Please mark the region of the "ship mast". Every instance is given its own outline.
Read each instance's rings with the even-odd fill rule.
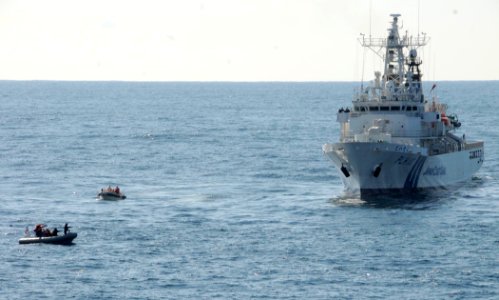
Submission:
[[[419,67],[422,63],[417,54],[417,49],[427,44],[428,40],[424,33],[415,38],[406,34],[400,37],[399,30],[400,28],[398,22],[400,14],[391,14],[392,19],[391,26],[388,30],[388,38],[372,38],[370,35],[367,39],[364,34],[359,40],[362,46],[370,49],[384,61],[384,72],[379,87],[383,92],[382,101],[404,100],[423,101],[423,94],[421,84],[422,73]],[[408,59],[404,53],[404,49],[409,49]]]
[[[392,14],[393,19],[391,28],[389,29],[389,33],[386,42],[386,47],[385,62],[383,80],[383,85],[388,81],[393,80],[393,81],[397,87],[403,79],[404,71],[404,60],[403,49],[404,41],[400,39],[398,28],[398,18],[401,14]]]

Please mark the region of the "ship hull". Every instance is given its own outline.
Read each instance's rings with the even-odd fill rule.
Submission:
[[[416,146],[403,145],[392,143],[381,143],[369,142],[363,143],[351,142],[347,143],[326,144],[323,148],[324,153],[333,163],[339,171],[342,180],[347,190],[353,192],[360,191],[361,195],[389,193],[397,193],[408,194],[419,191],[425,191],[443,189],[459,185],[467,181],[481,166],[483,162],[483,143],[474,147],[470,147],[465,150],[435,155],[428,155],[426,149]]]

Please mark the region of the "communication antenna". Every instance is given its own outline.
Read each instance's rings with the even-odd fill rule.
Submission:
[[[363,51],[362,66],[361,85],[361,90],[363,90],[364,76],[365,66],[366,54],[366,50],[364,47]],[[372,0],[370,0],[369,3],[369,40],[371,40],[372,26]],[[365,35],[361,33],[363,41],[365,39]]]
[[[363,47],[362,60],[362,65],[361,82],[361,91],[363,90],[364,76],[365,67],[366,53],[366,49],[367,48]],[[361,34],[363,38],[364,40],[364,34]]]
[[[418,0],[418,37],[419,39],[420,31],[420,0]]]
[[[369,7],[369,36],[371,39],[371,35],[372,21],[372,0],[370,0]]]

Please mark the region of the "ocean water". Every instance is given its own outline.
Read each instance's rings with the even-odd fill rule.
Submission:
[[[420,199],[387,199],[378,203],[365,203],[344,193],[339,174],[322,155],[321,144],[338,140],[339,125],[335,122],[336,109],[350,105],[354,83],[169,83],[0,81],[0,298],[5,299],[499,299],[499,250],[498,139],[499,82],[442,82],[437,89],[438,94],[460,118],[467,138],[485,140],[485,162],[481,170],[460,189]],[[26,226],[42,223],[61,228],[68,221],[78,236],[72,246],[17,244]],[[120,202],[96,201],[98,190],[109,185],[119,185],[128,198]]]

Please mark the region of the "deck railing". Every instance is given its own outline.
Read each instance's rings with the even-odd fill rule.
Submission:
[[[425,128],[427,129],[415,130],[399,129],[391,131],[387,131],[386,133],[390,133],[392,138],[417,138],[424,139],[439,138],[443,137],[442,132],[441,134],[441,129],[435,128]],[[350,130],[344,132],[346,133],[341,135],[342,140],[354,140],[355,135],[360,133],[355,133]]]
[[[469,150],[483,147],[484,142],[482,141],[477,141],[475,142],[465,143],[464,148],[465,150]]]

